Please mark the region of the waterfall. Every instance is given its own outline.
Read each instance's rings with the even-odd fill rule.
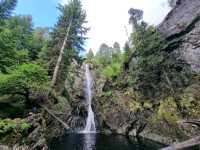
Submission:
[[[96,133],[95,121],[94,117],[94,113],[92,109],[91,103],[92,99],[92,88],[93,84],[92,77],[90,71],[89,66],[87,63],[85,66],[85,96],[87,104],[87,108],[88,114],[86,122],[85,130],[84,128],[83,133]]]

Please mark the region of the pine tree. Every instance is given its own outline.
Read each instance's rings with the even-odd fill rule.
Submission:
[[[189,65],[179,58],[180,54],[179,54],[168,47],[168,42],[164,39],[161,36],[156,30],[153,26],[148,26],[145,24],[141,24],[137,29],[137,30],[132,37],[135,48],[134,57],[132,57],[132,64],[130,70],[131,73],[130,76],[132,79],[133,86],[143,95],[149,97],[159,96],[163,93],[169,92],[174,94],[174,89],[180,88],[188,85],[191,77],[191,73]]]
[[[92,50],[93,49],[90,49],[86,56],[88,61],[92,61],[93,58],[94,60],[94,54]]]
[[[10,17],[12,12],[15,7],[17,3],[17,0],[1,0],[0,3],[0,21],[4,19],[6,19]]]
[[[53,86],[60,81],[59,83],[63,82],[66,77],[66,75],[67,67],[73,58],[78,58],[79,52],[83,50],[84,50],[83,46],[86,39],[85,35],[89,29],[83,26],[86,22],[86,12],[82,9],[82,5],[80,0],[70,0],[69,3],[63,6],[59,4],[59,9],[61,13],[59,17],[58,21],[53,30],[52,34],[52,39],[49,44],[50,50],[49,48],[48,54],[49,60],[49,68],[50,72],[49,73],[53,76],[52,83]]]

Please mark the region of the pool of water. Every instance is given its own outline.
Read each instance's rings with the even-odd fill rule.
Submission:
[[[50,150],[157,150],[160,148],[164,147],[164,145],[148,140],[142,139],[134,139],[126,138],[125,136],[117,135],[111,135],[93,134],[68,134],[64,136],[59,138],[52,141],[50,145]]]

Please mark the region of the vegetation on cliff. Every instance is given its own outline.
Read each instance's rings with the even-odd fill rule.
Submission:
[[[169,137],[174,141],[180,140],[199,134],[200,96],[200,77],[199,72],[192,71],[191,65],[184,60],[181,55],[180,37],[176,40],[175,34],[172,41],[161,34],[156,27],[149,25],[142,20],[143,16],[143,11],[138,9],[131,8],[128,12],[130,16],[129,22],[132,26],[132,33],[122,49],[117,41],[111,47],[103,42],[95,55],[91,49],[86,55],[82,56],[86,39],[86,35],[89,28],[86,27],[86,12],[84,11],[80,0],[71,0],[65,5],[59,5],[58,9],[60,13],[57,23],[52,30],[45,28],[34,28],[31,16],[13,16],[12,12],[17,4],[17,0],[4,0],[0,2],[0,143],[6,143],[11,145],[20,144],[34,145],[34,147],[40,146],[47,143],[44,134],[50,137],[49,133],[46,133],[46,129],[55,134],[61,134],[61,129],[49,129],[53,126],[59,126],[57,122],[52,121],[49,116],[45,114],[41,106],[51,109],[53,113],[64,117],[64,121],[70,121],[72,125],[74,120],[83,126],[84,122],[79,120],[80,115],[83,120],[87,113],[84,108],[87,107],[79,101],[84,100],[83,93],[83,74],[81,66],[85,63],[89,64],[95,79],[94,96],[94,109],[99,122],[99,128],[106,129],[117,133],[137,136],[144,132],[154,133],[163,136]],[[169,0],[170,6],[174,7],[176,0]],[[34,137],[35,132],[42,142],[38,142]],[[178,36],[182,36],[181,32]]]
[[[12,12],[17,4],[16,0],[4,0],[0,2],[0,104],[2,108],[0,115],[0,143],[5,143],[10,140],[9,144],[13,145],[18,143],[23,144],[30,144],[30,136],[29,141],[23,142],[24,139],[31,133],[36,134],[40,134],[41,138],[44,133],[44,118],[39,119],[34,117],[33,113],[40,113],[44,112],[40,108],[41,105],[46,105],[57,111],[61,110],[66,111],[63,107],[69,105],[68,102],[69,97],[64,89],[64,83],[66,78],[68,78],[71,66],[71,61],[76,60],[81,61],[82,59],[79,55],[80,51],[84,51],[83,45],[86,39],[84,36],[89,29],[85,27],[86,19],[86,13],[82,8],[81,1],[77,0],[71,0],[67,5],[59,5],[60,16],[57,23],[51,31],[47,28],[34,28],[31,16],[19,15],[21,16],[13,16]],[[58,70],[58,75],[56,79],[56,86],[51,86],[51,81],[56,64],[62,44],[66,37],[68,33],[66,44],[63,48],[62,60]],[[28,120],[32,115],[34,119]],[[39,141],[34,141],[35,145]],[[46,121],[50,121],[49,117]],[[43,141],[41,145],[46,143]],[[4,109],[3,106],[7,106]],[[9,119],[6,117],[12,117]]]
[[[170,140],[182,140],[194,135],[198,135],[199,131],[198,122],[195,126],[195,120],[200,120],[197,116],[199,113],[199,95],[197,91],[199,86],[199,74],[192,71],[191,66],[181,58],[180,51],[177,51],[173,44],[165,39],[157,30],[155,27],[149,25],[143,21],[139,22],[142,17],[140,16],[138,20],[136,19],[134,23],[134,31],[128,41],[125,45],[123,50],[118,49],[118,51],[113,52],[114,47],[110,47],[105,44],[101,45],[99,50],[95,56],[88,55],[87,62],[91,63],[96,73],[106,77],[107,81],[103,89],[103,93],[97,97],[97,112],[99,116],[103,118],[105,127],[110,127],[110,129],[118,133],[125,133],[130,134],[136,129],[136,135],[142,132],[148,132],[171,138]],[[143,14],[140,11],[136,10],[135,13]],[[111,116],[116,116],[112,118]]]

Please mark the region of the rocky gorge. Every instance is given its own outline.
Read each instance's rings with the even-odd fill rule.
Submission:
[[[31,126],[25,135],[26,140],[22,141],[29,146],[20,146],[19,141],[23,136],[11,135],[8,143],[5,137],[1,143],[8,146],[0,145],[0,150],[11,150],[48,149],[48,145],[54,138],[58,138],[67,133],[76,132],[81,130],[85,127],[88,114],[87,109],[87,104],[85,103],[84,88],[84,78],[85,67],[86,62],[89,66],[93,80],[92,95],[92,106],[95,116],[96,131],[105,134],[119,134],[132,137],[142,137],[168,145],[189,139],[200,134],[200,80],[199,76],[194,76],[191,83],[187,86],[183,88],[177,89],[172,93],[168,94],[166,90],[166,95],[157,97],[143,97],[137,90],[128,85],[128,73],[124,71],[121,76],[113,79],[106,77],[98,70],[98,66],[94,63],[85,61],[79,62],[73,59],[68,69],[68,74],[61,91],[63,91],[58,94],[52,90],[48,96],[49,101],[41,102],[37,106],[37,113],[29,113],[25,119]],[[183,59],[186,63],[190,65],[192,70],[197,74],[200,72],[200,0],[177,0],[176,5],[169,13],[157,28],[160,33],[169,43],[166,49],[178,54],[180,59]],[[69,128],[67,129],[41,106],[44,106],[57,117],[61,119]],[[135,62],[131,60],[129,65]]]

